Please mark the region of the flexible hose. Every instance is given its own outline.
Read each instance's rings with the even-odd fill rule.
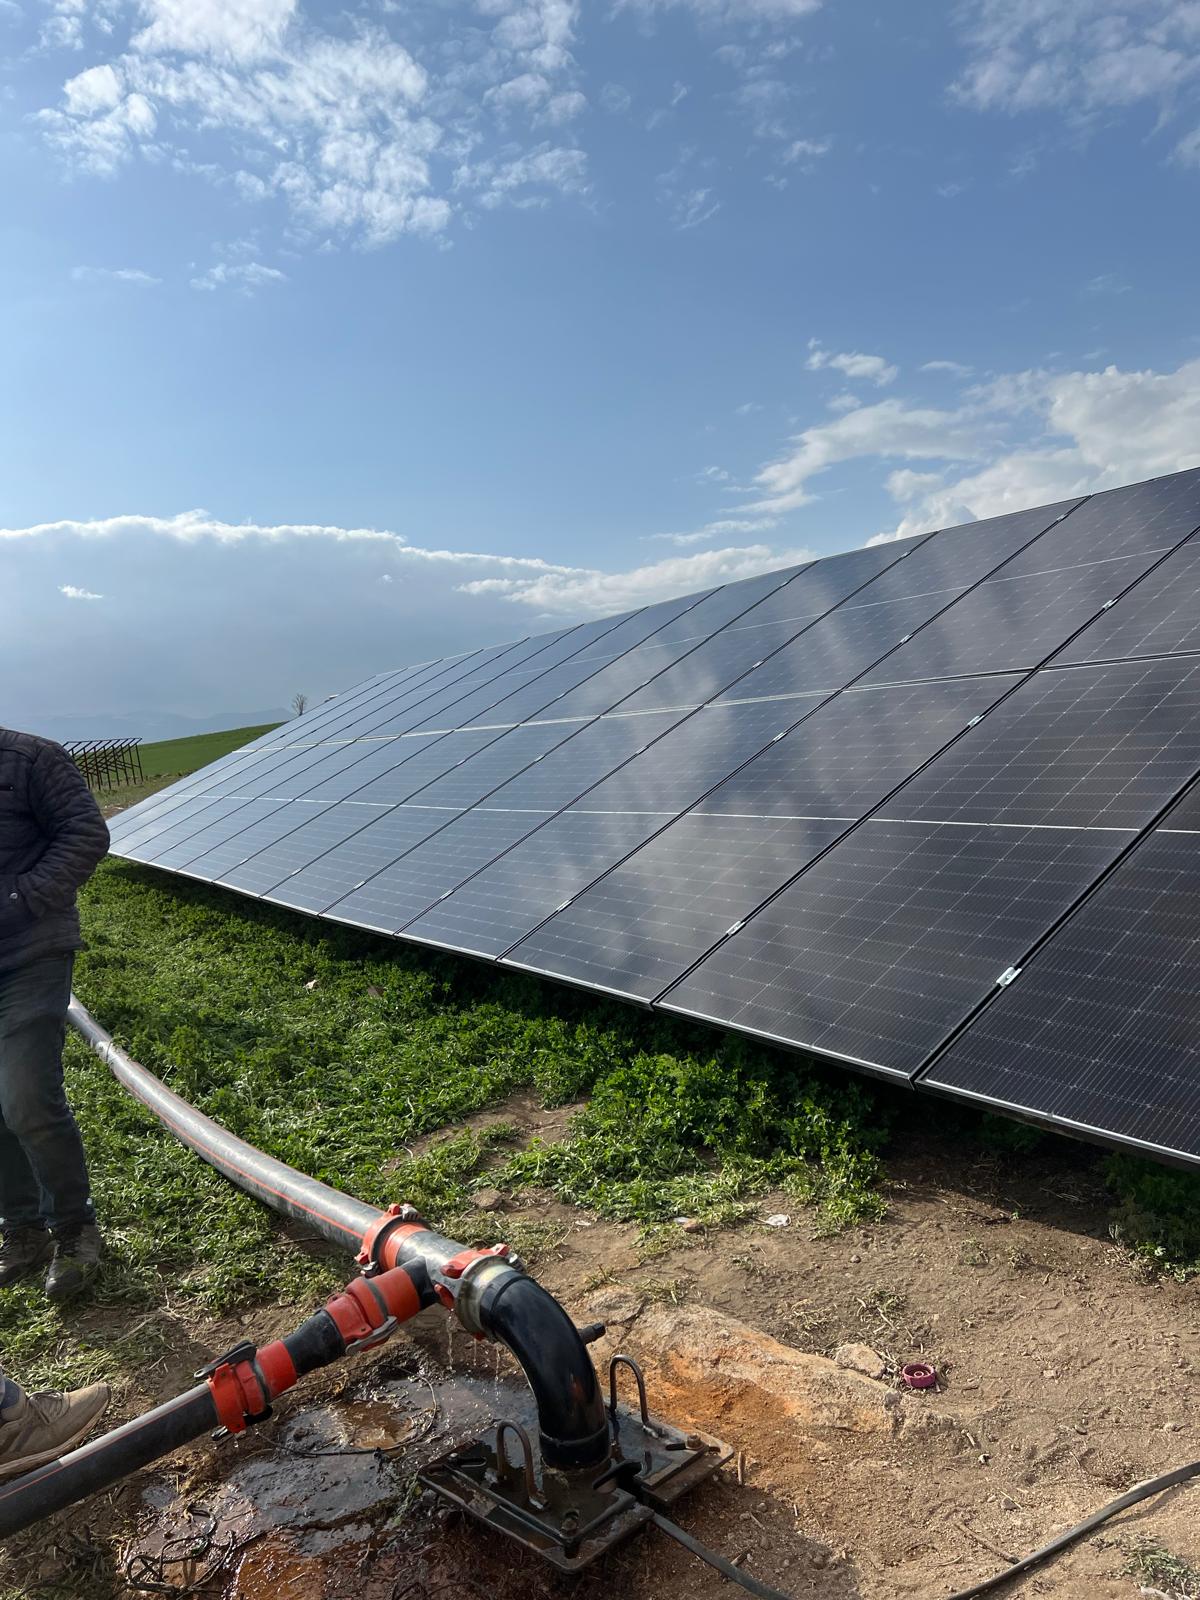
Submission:
[[[656,1512],[652,1519],[654,1526],[726,1578],[762,1600],[794,1600],[794,1598],[764,1583],[738,1568],[734,1564],[702,1544],[669,1519]]]
[[[1200,1476],[1200,1461],[1195,1461],[1137,1485],[1080,1523],[1060,1534],[1039,1549],[998,1573],[968,1588],[954,1592],[946,1600],[971,1600],[1009,1582],[1021,1574],[1042,1563],[1085,1536],[1114,1516],[1149,1497]]]

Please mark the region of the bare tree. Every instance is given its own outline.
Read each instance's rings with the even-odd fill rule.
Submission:
[[[291,707],[296,717],[299,717],[303,715],[307,707],[308,701],[308,696],[302,693],[298,693],[292,698]]]

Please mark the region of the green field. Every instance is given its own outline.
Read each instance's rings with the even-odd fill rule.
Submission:
[[[178,739],[142,744],[140,751],[143,771],[147,778],[168,775],[183,775],[220,758],[236,748],[269,731],[279,724],[269,724],[195,735]]]

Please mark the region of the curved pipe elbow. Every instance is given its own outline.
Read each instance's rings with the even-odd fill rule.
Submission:
[[[609,1425],[601,1391],[588,1350],[576,1326],[558,1301],[533,1279],[517,1271],[499,1278],[485,1289],[479,1303],[479,1321],[487,1334],[506,1345],[520,1363],[537,1403],[542,1460],[548,1467],[566,1470],[586,1469],[602,1465],[609,1454]]]

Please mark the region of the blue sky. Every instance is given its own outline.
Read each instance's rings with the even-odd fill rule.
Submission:
[[[126,715],[155,732],[166,715],[257,714],[413,659],[525,633],[864,542],[1172,470],[1200,460],[1200,309],[1196,303],[1200,162],[1200,5],[1194,0],[969,0],[901,6],[828,0],[636,0],[593,6],[558,0],[302,5],[290,0],[0,0],[0,608],[0,721],[99,734]]]

